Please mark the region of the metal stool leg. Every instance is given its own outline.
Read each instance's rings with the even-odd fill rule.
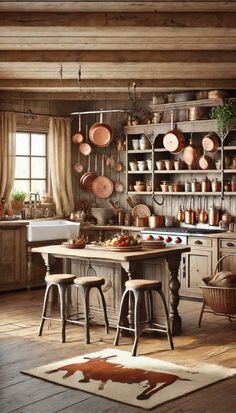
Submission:
[[[147,322],[152,323],[153,319],[153,304],[152,291],[150,290],[146,290],[147,297],[148,301],[148,307]]]
[[[45,320],[47,309],[49,294],[50,287],[54,284],[51,283],[47,283],[44,296],[43,308],[42,313],[41,320],[40,324],[39,331],[38,335],[41,336],[43,331],[43,328]]]
[[[65,296],[66,286],[62,284],[57,284],[59,296],[60,302],[60,306],[61,324],[61,342],[64,343],[65,341],[65,328],[66,324],[65,307]]]
[[[205,306],[205,302],[203,299],[203,302],[199,318],[198,325],[199,329],[201,327],[201,323],[204,311]]]
[[[81,286],[84,302],[84,308],[85,326],[85,342],[86,344],[90,344],[90,340],[89,321],[89,299],[90,287],[86,286]]]
[[[142,291],[140,290],[133,290],[134,298],[134,343],[132,349],[132,356],[136,356],[138,343],[138,339],[140,334],[140,302],[142,294]]]
[[[108,320],[106,308],[106,304],[103,292],[101,288],[101,286],[98,286],[97,288],[100,294],[104,313],[105,327],[106,334],[108,334],[109,330],[109,322]]]
[[[161,297],[165,312],[167,325],[167,335],[171,349],[173,350],[174,348],[174,346],[171,332],[170,328],[169,317],[167,305],[165,297],[162,291],[162,289],[157,289],[154,291],[157,291]]]
[[[125,290],[122,296],[122,298],[121,300],[119,313],[117,327],[116,336],[114,341],[114,345],[117,346],[119,345],[120,326],[121,321],[122,317],[122,314],[124,302],[126,296],[129,291],[130,290]]]

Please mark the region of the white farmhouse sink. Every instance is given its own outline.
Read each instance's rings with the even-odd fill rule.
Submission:
[[[67,239],[70,231],[75,231],[79,236],[80,227],[80,223],[77,223],[64,220],[35,220],[30,222],[27,226],[27,241],[32,242],[37,241],[41,241],[61,239]]]

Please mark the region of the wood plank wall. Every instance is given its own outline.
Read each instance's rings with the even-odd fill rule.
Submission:
[[[59,116],[67,116],[74,111],[82,111],[104,109],[132,109],[133,104],[127,97],[127,101],[94,101],[89,99],[86,101],[54,101],[20,100],[0,101],[0,110],[13,110],[22,112],[26,112],[30,109],[34,113],[43,113],[47,115],[51,114]],[[115,144],[115,140],[123,136],[123,126],[126,120],[127,115],[119,113],[105,114],[104,121],[112,127],[115,139],[112,145],[104,149],[98,149],[94,148],[91,157],[91,168],[93,171],[95,164],[95,155],[97,152],[98,162],[97,174],[101,174],[101,161],[102,153],[105,152],[106,156],[113,154],[116,159],[118,159],[125,164],[125,152],[118,152]],[[154,213],[168,215],[176,215],[179,206],[185,203],[185,207],[189,206],[189,198],[180,197],[166,196],[163,206],[156,205],[150,196],[136,196],[138,202],[145,203],[151,207]],[[78,161],[78,147],[72,143],[72,172],[75,201],[86,198],[92,204],[97,204],[97,206],[108,206],[108,200],[101,200],[97,198],[92,194],[82,191],[79,186],[79,175],[73,171],[73,165]],[[44,131],[48,131],[48,117],[39,117],[30,124],[26,123],[24,116],[19,114],[17,118],[18,127],[22,130]],[[232,215],[236,216],[236,205],[235,198],[226,197],[224,203],[221,202],[219,197],[208,197],[208,206],[212,205],[214,201],[217,206],[229,211]],[[82,130],[85,137],[86,123],[89,127],[94,123],[100,120],[98,115],[84,115],[82,121]],[[115,182],[118,180],[125,184],[125,172],[116,173],[110,169],[106,167],[105,174]],[[128,212],[128,206],[126,200],[126,193],[120,193],[114,192],[112,196],[112,200],[117,200],[120,206],[124,208]],[[78,129],[78,122],[77,117],[73,117],[72,128],[72,133]],[[138,108],[144,110],[148,108],[148,101],[141,101]],[[86,168],[88,167],[88,158],[81,155],[80,159]],[[195,197],[192,207],[197,208],[199,204],[197,197]],[[161,202],[161,196],[156,198]],[[189,179],[194,178],[190,176]]]

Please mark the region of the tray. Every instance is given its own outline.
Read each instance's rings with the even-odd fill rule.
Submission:
[[[86,248],[99,249],[112,251],[123,252],[132,252],[139,251],[143,249],[143,245],[132,246],[122,247],[111,246],[101,245],[96,245],[90,244],[92,245],[86,245]]]

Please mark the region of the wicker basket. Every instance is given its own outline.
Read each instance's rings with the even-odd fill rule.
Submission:
[[[215,313],[230,315],[236,315],[236,288],[232,287],[219,287],[211,286],[207,285],[209,280],[212,277],[208,277],[203,279],[206,286],[201,286],[203,297],[205,304],[211,308]],[[221,258],[218,262],[215,269],[214,276],[216,273],[220,263],[225,259],[230,256],[236,256],[236,254],[230,254]]]

